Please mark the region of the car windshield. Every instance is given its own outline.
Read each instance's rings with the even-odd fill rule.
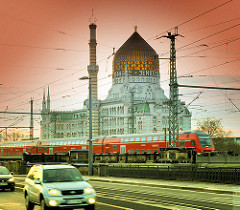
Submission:
[[[3,167],[0,167],[0,175],[9,175],[10,173],[8,169]]]
[[[62,169],[48,169],[43,171],[43,181],[44,183],[55,182],[68,182],[83,181],[83,179],[81,175],[77,169],[73,168],[66,168]]]

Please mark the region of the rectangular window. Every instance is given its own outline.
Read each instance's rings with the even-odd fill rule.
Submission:
[[[124,142],[128,142],[129,140],[129,138],[125,138]]]
[[[47,151],[47,147],[44,147],[44,151]]]
[[[185,141],[183,140],[181,141],[180,142],[180,146],[185,147]]]
[[[113,144],[113,149],[117,149],[117,144]]]
[[[135,142],[140,142],[140,137],[136,137]]]
[[[158,141],[158,136],[154,136],[153,139],[153,141]]]
[[[141,154],[144,154],[145,153],[145,149],[141,149]]]
[[[151,142],[152,138],[152,136],[148,136],[150,137],[147,137],[147,142]]]
[[[134,154],[134,150],[129,150],[129,154]]]
[[[151,149],[147,149],[147,154],[151,154],[152,152],[152,150]]]
[[[138,154],[139,154],[139,149],[135,150],[135,153]]]
[[[68,145],[72,144],[71,143],[71,141],[68,141]]]
[[[123,143],[124,142],[124,138],[121,138],[121,143]]]
[[[134,142],[134,137],[131,137],[130,140],[130,142]]]
[[[158,151],[158,149],[153,149],[153,153],[157,153]]]
[[[146,137],[142,137],[141,140],[141,142],[145,142],[146,141]]]
[[[191,140],[191,145],[196,145],[195,140]]]

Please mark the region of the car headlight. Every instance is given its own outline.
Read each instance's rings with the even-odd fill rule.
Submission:
[[[84,191],[85,193],[89,194],[95,192],[93,188],[85,188]]]
[[[60,195],[60,191],[55,189],[50,189],[48,192],[48,194],[53,195]]]
[[[14,182],[15,181],[14,177],[10,177],[12,178],[9,178],[8,182]]]

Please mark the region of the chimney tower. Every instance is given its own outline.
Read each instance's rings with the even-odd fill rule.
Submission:
[[[96,48],[97,44],[96,39],[96,27],[97,29],[96,23],[96,19],[93,14],[93,10],[92,13],[92,14],[89,20],[90,22],[89,28],[90,30],[89,52],[89,60],[88,71],[89,83],[91,84],[91,88],[92,108],[92,136],[98,136],[99,134],[99,107],[98,98],[97,81],[97,77],[99,69],[99,67],[96,63]]]

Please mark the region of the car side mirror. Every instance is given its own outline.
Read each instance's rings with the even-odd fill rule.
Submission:
[[[87,182],[88,180],[89,182],[89,178],[87,177],[86,176],[83,180]]]
[[[40,180],[38,179],[34,179],[34,183],[37,184],[41,184]]]

